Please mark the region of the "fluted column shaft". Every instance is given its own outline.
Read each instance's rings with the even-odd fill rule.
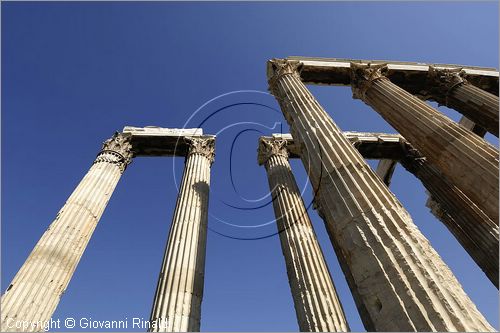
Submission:
[[[455,186],[434,167],[428,163],[425,159],[416,153],[410,151],[400,162],[403,167],[419,178],[432,197],[439,203],[440,207],[439,211],[433,211],[436,215],[452,233],[477,264],[485,273],[498,289],[499,267],[499,236],[498,225],[493,221],[481,210],[461,191]]]
[[[190,147],[185,163],[184,173],[180,187],[175,210],[162,263],[151,314],[151,332],[191,332],[200,330],[201,304],[203,291],[208,212],[208,207],[210,176],[210,169],[214,154],[214,137],[208,138],[190,138]]]
[[[39,321],[44,322],[50,319],[68,285],[80,259],[107,204],[122,174],[132,157],[131,148],[129,137],[123,134],[115,134],[111,139],[107,140],[92,166],[71,195],[57,215],[55,219],[38,242],[25,262],[16,275],[1,300],[1,314],[2,320],[1,331],[16,331],[12,326],[16,321],[23,321],[33,323],[26,331],[42,331],[44,327],[35,324]]]
[[[498,222],[498,177],[499,169],[498,150],[490,144],[470,131],[462,127],[435,109],[391,82],[384,74],[387,68],[385,65],[364,66],[352,64],[353,68],[352,82],[354,97],[361,99],[376,111],[392,126],[402,135],[433,165],[467,196],[494,221]]]
[[[307,211],[302,199],[290,166],[284,140],[260,140],[260,164],[264,164],[268,175],[269,186],[272,193],[273,203],[282,250],[285,260],[290,287],[292,294],[300,332],[345,332],[349,330],[341,304],[339,300],[321,249],[317,239]]]
[[[499,97],[483,90],[471,84],[463,77],[463,73],[460,68],[456,69],[438,69],[431,66],[429,70],[429,84],[431,96],[436,102],[456,110],[491,133],[498,137],[499,133]]]
[[[278,100],[291,129],[294,140],[298,140],[302,148],[301,157],[318,197],[319,210],[325,219],[327,229],[336,251],[366,328],[370,331],[486,331],[494,330],[479,312],[446,265],[414,224],[406,211],[352,145],[303,84],[297,72],[301,66],[298,62],[273,60],[274,74],[270,79],[271,90]]]

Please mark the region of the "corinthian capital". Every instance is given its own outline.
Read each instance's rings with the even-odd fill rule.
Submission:
[[[132,150],[132,146],[130,142],[131,136],[129,133],[125,133],[115,132],[115,134],[110,138],[103,142],[102,148],[96,159],[94,163],[103,162],[114,163],[119,165],[121,170],[123,171],[129,163],[130,165],[133,155]]]
[[[283,139],[279,138],[269,138],[261,137],[259,141],[258,156],[258,160],[259,166],[263,164],[271,157],[276,155],[281,156],[287,159],[289,155],[288,150],[286,147],[287,141]]]
[[[269,89],[273,95],[277,96],[276,86],[279,79],[286,75],[291,75],[300,80],[300,72],[303,66],[300,62],[295,60],[279,59],[273,59],[268,61],[272,69],[272,73],[268,80],[269,84]]]
[[[429,66],[428,77],[428,85],[430,93],[436,96],[447,97],[448,93],[455,87],[461,84],[466,82],[463,76],[462,68],[447,68],[439,69],[433,66]]]
[[[371,86],[373,82],[379,79],[384,78],[388,68],[386,64],[361,64],[351,63],[351,86],[353,93],[353,98],[360,99],[364,100],[365,93]]]
[[[215,137],[190,137],[185,139],[189,145],[187,156],[193,154],[197,154],[202,155],[209,159],[210,163],[213,163],[215,155]]]

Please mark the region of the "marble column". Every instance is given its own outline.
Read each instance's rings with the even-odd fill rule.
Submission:
[[[267,172],[269,184],[273,199],[273,204],[282,250],[285,260],[288,278],[296,312],[300,332],[345,332],[349,330],[341,304],[339,300],[327,266],[308,214],[288,161],[288,153],[285,140],[261,138],[259,142],[259,165],[264,164]]]
[[[433,165],[493,220],[498,220],[499,162],[497,149],[475,134],[459,125],[421,100],[394,84],[384,75],[387,69],[386,65],[360,65],[352,64],[352,76],[351,81],[354,97],[361,99],[376,111],[423,155],[427,158],[428,162]]]
[[[271,91],[275,95],[290,126],[293,137],[302,147],[301,158],[317,194],[318,209],[325,220],[326,226],[365,326],[368,331],[490,331],[494,330],[474,305],[450,270],[412,221],[408,213],[347,139],[341,131],[300,80],[300,62],[272,59],[271,66],[274,70],[269,82]]]
[[[464,74],[461,68],[451,69],[440,69],[430,66],[429,69],[429,78],[428,87],[431,98],[441,104],[454,109],[461,113],[468,118],[491,133],[498,137],[499,133],[499,97],[483,90],[471,84],[464,78]]]
[[[497,288],[499,276],[499,240],[498,221],[493,221],[465,195],[413,148],[407,145],[406,149],[407,153],[405,157],[400,160],[401,165],[420,180],[431,196],[431,210],[445,225]]]
[[[201,305],[203,291],[208,212],[210,170],[214,157],[215,137],[204,137],[187,139],[190,145],[185,162],[184,172],[177,199],[176,206],[161,267],[151,314],[151,332],[191,332],[200,330]]]
[[[68,285],[80,259],[107,204],[122,174],[132,158],[130,136],[117,132],[113,137],[104,142],[102,149],[90,169],[61,209],[50,226],[42,236],[21,268],[7,289],[1,300],[1,331],[16,331],[10,327],[17,321],[25,321],[33,323],[46,321],[50,319]],[[42,331],[43,327],[35,324],[25,331]]]

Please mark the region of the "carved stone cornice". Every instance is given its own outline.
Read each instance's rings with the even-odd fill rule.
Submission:
[[[127,165],[131,163],[133,155],[132,150],[132,146],[130,142],[131,135],[128,133],[115,132],[113,136],[105,141],[104,141],[100,152],[94,162],[94,163],[105,162],[111,163],[118,164],[122,172],[124,171]]]
[[[258,157],[258,161],[259,165],[266,163],[270,157],[275,156],[281,156],[288,159],[289,153],[286,147],[287,143],[287,140],[279,138],[262,138],[259,140]]]
[[[432,96],[438,99],[444,98],[446,100],[450,92],[457,86],[467,82],[464,76],[464,72],[462,68],[446,68],[439,69],[433,66],[429,66],[429,68],[427,80],[427,84],[429,92]]]
[[[366,91],[370,88],[373,82],[379,79],[385,78],[388,68],[387,64],[361,64],[351,63],[351,86],[353,94],[353,98],[358,99],[364,100],[365,95]]]
[[[273,69],[273,75],[268,79],[270,93],[271,92],[274,96],[279,97],[279,94],[277,90],[277,83],[283,76],[287,75],[291,75],[300,80],[300,72],[303,66],[299,61],[283,59],[273,59],[269,61]]]
[[[185,139],[189,145],[188,152],[186,157],[187,157],[193,154],[197,154],[202,155],[208,159],[211,165],[213,163],[215,156],[215,137],[190,137]]]

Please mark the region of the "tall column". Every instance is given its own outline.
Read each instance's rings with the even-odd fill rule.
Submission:
[[[1,331],[16,331],[12,326],[16,321],[35,323],[24,331],[41,331],[45,328],[41,324],[37,325],[38,321],[43,322],[50,319],[58,304],[61,296],[65,291],[99,220],[124,170],[131,161],[132,155],[129,136],[121,133],[116,133],[113,137],[104,142],[102,150],[98,155],[89,171],[81,181],[34,248],[28,258],[14,278],[1,300]]]
[[[345,332],[349,330],[342,307],[337,294],[307,211],[303,202],[288,160],[288,153],[285,140],[261,138],[259,146],[259,165],[264,164],[268,175],[269,186],[273,197],[273,204],[282,250],[285,260],[288,278],[292,294],[300,332]]]
[[[464,78],[464,74],[461,68],[453,69],[439,69],[429,66],[429,92],[434,100],[441,104],[456,110],[491,133],[498,137],[499,133],[499,97],[483,90],[471,84]]]
[[[373,171],[303,84],[298,73],[300,65],[297,61],[273,60],[274,73],[270,79],[270,89],[279,101],[282,111],[290,126],[293,137],[302,147],[301,158],[317,194],[319,210],[325,219],[326,226],[366,328],[370,331],[489,331],[493,329],[473,304],[449,269],[411,220],[410,216],[386,186]]]
[[[210,168],[214,158],[215,141],[214,137],[189,138],[190,146],[186,159],[183,177],[179,191],[175,210],[164,255],[152,309],[150,331],[157,332],[191,332],[200,330],[201,305],[203,291],[209,194],[210,174]]]
[[[417,149],[433,165],[466,195],[494,221],[498,221],[499,162],[497,149],[475,134],[459,125],[427,104],[391,82],[384,74],[387,69],[386,65],[377,65],[369,66],[352,64],[352,75],[351,82],[353,90],[353,96],[362,100],[376,111]]]
[[[432,204],[432,212],[441,220],[498,289],[499,269],[499,237],[498,224],[493,221],[466,196],[434,167],[428,163],[417,151],[407,145],[407,155],[399,161],[403,167],[420,179],[431,196],[437,203]]]

